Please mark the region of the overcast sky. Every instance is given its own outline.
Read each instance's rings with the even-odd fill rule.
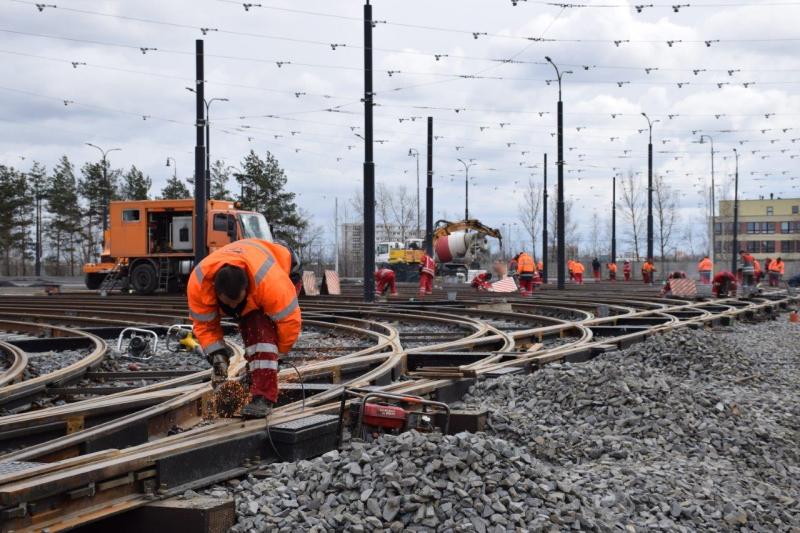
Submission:
[[[374,4],[375,88],[375,139],[376,180],[416,191],[416,166],[408,148],[419,149],[424,202],[426,116],[434,116],[436,216],[461,217],[464,206],[464,171],[456,158],[473,159],[470,214],[492,225],[517,222],[518,197],[526,180],[542,181],[542,154],[549,154],[548,180],[555,183],[557,85],[545,54],[571,73],[564,76],[566,191],[576,201],[582,237],[587,238],[592,213],[609,218],[611,176],[633,170],[646,180],[647,112],[654,121],[655,170],[681,189],[681,223],[698,222],[703,212],[700,188],[709,184],[710,146],[694,143],[702,133],[714,136],[718,184],[733,173],[733,147],[740,151],[740,195],[798,196],[800,149],[800,30],[800,2],[696,4],[674,11],[668,3],[638,9],[617,0],[589,3],[615,7],[561,7],[543,2],[500,0],[376,0]],[[58,0],[41,11],[31,1],[1,0],[0,7],[0,163],[25,167],[35,158],[50,167],[65,153],[78,165],[99,155],[86,142],[123,149],[111,155],[114,167],[138,166],[152,177],[156,194],[173,170],[164,166],[168,156],[176,159],[180,177],[192,174],[194,141],[194,96],[184,88],[194,83],[194,40],[205,38],[207,96],[231,99],[212,104],[212,157],[236,166],[248,150],[273,151],[288,174],[288,186],[321,226],[332,227],[334,196],[343,204],[361,187],[363,143],[356,135],[363,132],[363,4],[348,0],[266,0],[246,11],[242,3],[219,0],[120,1]]]

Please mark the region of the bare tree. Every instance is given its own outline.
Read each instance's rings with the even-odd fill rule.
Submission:
[[[598,258],[601,254],[601,229],[602,231],[600,220],[598,213],[594,211],[592,216],[589,240],[591,255]]]
[[[662,265],[666,259],[666,254],[672,240],[676,216],[677,192],[664,179],[662,175],[656,175],[653,182],[654,206],[656,213],[656,219],[660,252]]]
[[[569,249],[571,247],[576,250],[578,249],[578,240],[580,237],[577,231],[577,222],[572,213],[574,203],[572,199],[566,199],[564,203],[565,237],[565,248]],[[557,239],[557,202],[550,202],[550,211],[548,217],[548,237],[550,240],[550,246],[551,254],[556,255]],[[555,262],[555,256],[550,259]]]
[[[541,219],[540,217],[542,205],[542,190],[540,186],[529,179],[524,191],[522,200],[518,205],[518,212],[520,223],[527,233],[530,239],[531,245],[531,249],[535,258],[537,254],[537,248],[536,244],[540,229]]]
[[[627,176],[623,177],[621,181],[622,185],[622,207],[623,217],[626,223],[626,228],[625,233],[630,237],[636,261],[640,261],[640,236],[642,232],[644,219],[643,192],[642,188],[632,171],[628,171]]]
[[[416,227],[416,203],[415,196],[410,194],[405,186],[400,186],[388,196],[388,206],[392,219],[393,224],[399,229],[401,237],[401,241],[405,242],[407,236],[413,232],[412,229]]]

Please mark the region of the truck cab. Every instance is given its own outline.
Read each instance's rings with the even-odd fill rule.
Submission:
[[[150,294],[158,290],[175,293],[183,288],[194,266],[194,227],[195,219],[194,199],[177,200],[118,201],[109,203],[109,227],[105,234],[105,245],[99,262],[84,264],[85,283],[88,289],[111,290],[115,288],[131,289],[140,294]],[[206,209],[206,243],[202,243],[208,254],[238,239],[253,238],[272,241],[269,224],[261,213],[240,210],[235,202],[213,200],[208,202]]]

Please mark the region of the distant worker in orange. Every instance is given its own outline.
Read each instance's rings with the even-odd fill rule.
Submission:
[[[608,273],[610,282],[611,281],[616,281],[617,277],[617,270],[618,268],[615,262],[611,262],[607,264]]]
[[[583,284],[583,275],[585,271],[585,267],[582,263],[578,261],[573,261],[573,273],[575,282],[579,284]]]
[[[698,264],[698,269],[700,277],[700,282],[703,284],[711,284],[711,277],[713,269],[713,263],[711,259],[706,255]]]
[[[652,285],[653,283],[654,274],[656,270],[651,258],[648,258],[644,263],[641,269],[641,271],[643,278],[643,283]]]
[[[785,265],[780,256],[770,263],[769,268],[769,285],[775,287],[779,286],[782,277],[785,273]]]
[[[398,295],[396,287],[396,275],[394,271],[389,268],[388,264],[384,263],[374,274],[376,285],[376,296],[382,296],[390,291],[392,296],[396,296]]]
[[[475,276],[471,282],[471,286],[478,291],[487,291],[492,288],[491,282],[492,274],[488,272],[483,272]]]
[[[221,321],[222,314],[237,321],[244,342],[252,400],[241,410],[243,418],[262,418],[270,414],[278,396],[278,356],[289,352],[301,332],[301,314],[296,295],[296,289],[290,278],[292,260],[290,250],[280,245],[259,239],[244,239],[229,244],[211,253],[195,267],[188,284],[187,293],[189,310],[194,326],[194,333],[205,355],[213,367],[213,380],[218,383],[227,379],[229,360],[232,353],[225,341]]]
[[[624,281],[630,281],[631,277],[631,265],[630,261],[625,260],[623,265],[623,269]]]
[[[434,261],[427,253],[423,253],[420,261],[419,272],[419,296],[429,295],[432,294],[433,282],[436,267]]]
[[[531,256],[524,252],[521,252],[517,258],[519,276],[520,292],[524,295],[529,295],[533,293],[534,289],[533,281],[535,268],[535,263]]]

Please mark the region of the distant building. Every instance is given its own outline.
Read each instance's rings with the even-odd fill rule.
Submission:
[[[785,199],[775,198],[770,194],[770,198],[763,198],[755,200],[739,200],[738,220],[739,224],[737,239],[739,249],[748,251],[763,264],[763,260],[780,256],[786,263],[787,274],[797,272],[800,264],[800,198]],[[730,268],[731,254],[739,251],[732,249],[734,201],[729,200],[719,201],[719,216],[715,217],[714,232],[714,242],[716,258],[720,268]]]
[[[363,240],[363,225],[359,223],[344,223],[339,226],[340,236],[339,244],[340,248],[340,267],[344,276],[360,276],[363,266],[362,244]],[[375,224],[375,244],[390,241],[403,242],[403,234],[407,238],[411,237],[411,233],[397,225],[387,225]]]

